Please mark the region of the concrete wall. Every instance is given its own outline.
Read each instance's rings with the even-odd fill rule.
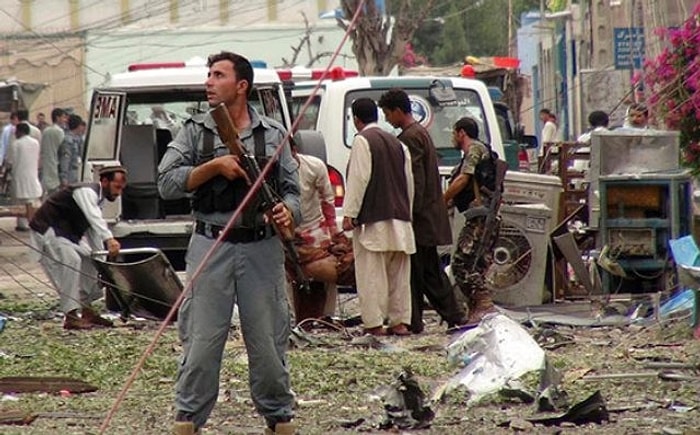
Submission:
[[[337,8],[340,4],[339,0],[118,0],[17,0],[3,2],[2,9],[6,16],[0,21],[0,34],[13,34],[30,32],[49,33],[117,29],[123,27],[146,29],[171,27],[175,28],[209,26],[244,27],[269,23],[303,23],[303,12],[312,24],[321,13]]]
[[[590,70],[584,70],[580,72],[579,77],[582,97],[581,104],[581,112],[584,120],[587,119],[588,114],[595,110],[601,110],[610,113],[610,126],[618,126],[622,125],[627,105],[620,102],[625,100],[628,95],[628,75],[627,71],[610,68],[606,69]]]
[[[36,113],[44,112],[49,120],[51,110],[55,107],[67,107],[72,108],[83,117],[87,113],[84,95],[85,83],[83,70],[85,65],[84,40],[79,36],[67,36],[63,35],[52,37],[30,37],[18,39],[5,39],[0,42],[0,78],[15,78],[21,81],[46,84],[46,87],[36,100],[29,107],[31,120],[35,119]]]
[[[23,81],[46,83],[47,88],[30,108],[32,120],[39,111],[47,114],[55,107],[72,107],[81,115],[86,114],[92,88],[104,84],[110,73],[123,72],[130,63],[186,60],[195,56],[203,57],[222,50],[236,51],[252,59],[264,60],[272,67],[293,61],[293,47],[298,47],[307,30],[305,16],[311,29],[310,51],[304,46],[296,60],[297,65],[307,65],[312,57],[324,53],[313,66],[325,66],[344,34],[333,19],[318,19],[320,14],[339,7],[339,0],[122,0],[118,1],[78,0],[19,0],[3,4],[4,17],[0,25],[0,79],[13,77]],[[335,64],[353,68],[357,68],[349,39]]]
[[[297,25],[268,25],[263,28],[246,28],[233,32],[220,29],[210,29],[206,28],[183,30],[136,31],[128,30],[117,32],[90,32],[86,37],[86,44],[89,48],[86,55],[86,62],[90,67],[86,69],[86,90],[103,85],[107,79],[109,74],[126,71],[127,65],[135,63],[152,62],[183,61],[195,57],[205,58],[210,54],[225,50],[237,52],[251,59],[263,60],[271,67],[281,66],[293,57],[293,47],[297,47],[305,34],[305,27]],[[332,21],[317,24],[311,35],[311,58],[306,47],[299,53],[296,64],[306,66],[313,56],[324,53],[329,54],[333,52],[342,40],[344,32]],[[335,63],[350,68],[357,68],[357,64],[352,54],[351,43],[348,39]],[[314,63],[314,67],[326,67],[331,56],[323,56]]]

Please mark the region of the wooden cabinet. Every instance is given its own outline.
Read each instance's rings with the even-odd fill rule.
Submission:
[[[539,158],[538,167],[539,173],[557,175],[562,181],[563,189],[560,211],[560,220],[570,217],[575,213],[583,221],[587,221],[587,213],[582,212],[582,207],[587,201],[588,184],[587,175],[590,162],[590,145],[576,142],[558,142],[545,144],[543,156]]]
[[[668,241],[690,234],[693,228],[692,191],[692,180],[689,172],[680,170],[641,174],[600,176],[600,186],[601,213],[600,228],[603,246],[607,246],[611,257],[627,272],[627,278],[622,280],[607,273],[603,274],[603,287],[609,294],[618,290],[631,291],[642,289],[647,291],[668,290],[668,285],[674,273],[673,262]]]

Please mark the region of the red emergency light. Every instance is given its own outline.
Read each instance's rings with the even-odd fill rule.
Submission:
[[[276,69],[277,73],[282,81],[287,81],[316,80],[320,80],[323,76],[325,69]],[[355,77],[359,76],[359,72],[355,70],[347,69],[340,66],[333,66],[327,73],[324,78],[333,80],[334,81],[342,80],[349,77]]]
[[[347,69],[340,66],[333,66],[328,72],[326,78],[336,81],[351,77],[355,77],[359,76],[359,72],[355,70]],[[312,70],[312,79],[320,79],[323,73],[323,70]]]
[[[281,81],[290,81],[292,78],[292,71],[290,70],[283,70],[277,69],[276,71]]]
[[[462,68],[460,74],[462,77],[467,78],[474,78],[476,77],[476,73],[474,68],[470,65],[469,64],[465,64]]]
[[[157,63],[148,63],[132,64],[128,66],[128,71],[132,72],[135,71],[155,69],[176,68],[183,68],[186,66],[185,62],[161,62]]]

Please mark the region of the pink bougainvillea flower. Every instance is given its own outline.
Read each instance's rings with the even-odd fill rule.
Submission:
[[[654,30],[654,34],[659,37],[665,46],[657,57],[646,61],[643,68],[643,77],[634,76],[632,81],[636,84],[641,81],[645,84],[648,93],[647,102],[656,118],[662,121],[670,129],[679,130],[683,161],[696,175],[700,175],[700,73],[700,2],[697,2],[691,15],[678,28],[664,28]]]

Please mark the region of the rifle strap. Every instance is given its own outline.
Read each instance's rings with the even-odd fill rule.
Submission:
[[[481,204],[482,202],[481,193],[474,173],[471,175],[472,179],[472,183],[474,193],[474,197],[477,204]]]
[[[267,161],[265,135],[265,128],[261,123],[253,129],[254,149],[254,157],[261,170]],[[259,191],[249,208],[243,211],[243,221],[245,225],[257,228],[264,225],[258,212],[263,198]],[[273,191],[275,190],[273,181],[271,185]]]
[[[266,159],[265,129],[261,124],[253,130],[255,146],[255,157],[258,161]],[[203,139],[202,156],[214,156],[214,133],[205,127],[203,130]]]
[[[199,162],[207,161],[214,158],[214,133],[210,130],[204,127],[202,130],[203,131],[202,148],[201,153],[199,157]]]
[[[255,159],[260,167],[261,170],[268,163],[269,159],[266,153],[265,128],[262,123],[253,129],[254,142],[255,148]],[[276,177],[272,176],[273,177],[268,177],[268,183],[275,193],[277,192],[277,188]]]
[[[265,139],[265,129],[261,122],[257,127],[254,128],[253,132],[255,147],[255,157],[259,162],[266,160],[266,155],[265,146],[266,148]]]

